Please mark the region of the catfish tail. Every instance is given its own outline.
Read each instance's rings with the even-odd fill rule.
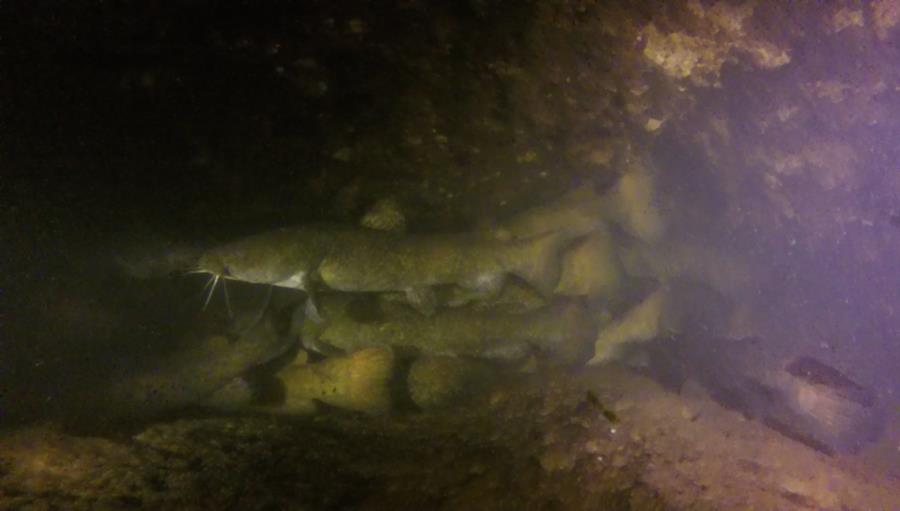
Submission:
[[[551,296],[559,281],[561,273],[561,252],[570,240],[565,232],[552,232],[515,243],[517,247],[517,264],[512,273],[523,279],[538,290],[545,296]]]

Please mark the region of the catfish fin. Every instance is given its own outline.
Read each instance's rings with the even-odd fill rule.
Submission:
[[[315,284],[309,273],[306,273],[300,277],[301,289],[306,290],[307,298],[304,308],[305,317],[310,319],[316,323],[323,323],[324,321],[318,310],[318,305],[317,294],[315,290]]]
[[[449,303],[452,306],[459,306],[478,301],[489,301],[496,300],[500,295],[503,289],[506,279],[504,273],[495,273],[497,274],[484,275],[474,280],[460,283],[460,288]]]
[[[517,242],[519,254],[519,267],[511,272],[524,280],[540,292],[545,298],[552,296],[559,281],[561,273],[561,251],[569,241],[565,232],[551,232]]]
[[[316,323],[324,323],[324,320],[318,311],[318,307],[314,298],[315,295],[309,294],[305,303],[304,310],[305,317],[309,318],[311,320]]]
[[[420,313],[426,316],[431,316],[435,313],[437,306],[437,298],[434,290],[430,287],[413,287],[405,290],[406,299],[410,306],[411,306]]]
[[[621,357],[624,352],[624,345],[644,343],[660,336],[662,325],[661,318],[665,312],[666,298],[664,290],[656,290],[637,305],[624,314],[622,318],[600,330],[596,336],[594,356],[587,362],[587,365],[599,365],[611,360]]]
[[[343,351],[334,347],[326,342],[322,342],[317,338],[303,338],[301,342],[302,345],[305,350],[327,357],[342,355]]]
[[[384,198],[375,202],[373,206],[364,214],[360,221],[360,226],[370,229],[389,232],[402,233],[406,231],[406,219],[398,202],[392,198]]]

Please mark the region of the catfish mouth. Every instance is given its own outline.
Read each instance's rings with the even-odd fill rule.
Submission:
[[[220,255],[206,254],[201,256],[196,267],[195,273],[204,273],[209,274],[215,277],[230,277],[230,272],[228,266]]]
[[[226,281],[232,278],[229,268],[221,256],[213,254],[204,254],[199,260],[196,269],[188,273],[208,274],[210,277],[205,286],[202,292],[206,294],[202,309],[206,310],[210,302],[220,280],[222,280],[222,288],[224,292],[225,302],[228,312],[229,317],[233,317]]]

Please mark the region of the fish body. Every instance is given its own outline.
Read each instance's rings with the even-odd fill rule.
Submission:
[[[385,292],[453,284],[469,289],[499,291],[506,275],[516,275],[540,290],[551,293],[558,281],[560,269],[558,255],[564,241],[558,234],[551,233],[535,238],[505,242],[468,234],[449,234],[414,236],[370,236],[342,250],[336,250],[324,258],[318,269],[318,275],[324,285],[333,290],[355,292]]]
[[[285,399],[279,406],[268,407],[268,411],[289,414],[304,414],[316,411],[316,401],[340,408],[374,415],[389,412],[391,405],[390,381],[393,374],[394,362],[393,353],[389,348],[379,347],[372,347],[359,350],[348,355],[332,357],[316,363],[308,364],[303,361],[286,366],[275,376],[283,383]]]
[[[607,209],[605,215],[610,222],[617,225],[634,238],[648,244],[659,242],[665,234],[666,223],[657,206],[658,200],[654,176],[655,172],[649,157],[637,157],[632,159],[626,167],[625,171],[613,187],[605,195],[604,205]]]
[[[275,230],[254,235],[210,249],[200,256],[197,270],[228,279],[299,289],[309,292],[315,287],[340,291],[365,292],[403,291],[420,312],[432,313],[434,308],[433,285],[454,284],[489,295],[498,293],[508,275],[518,276],[545,294],[551,293],[559,280],[559,252],[566,239],[554,233],[527,240],[504,241],[466,234],[412,235],[351,226],[312,225]]]
[[[626,283],[626,277],[618,256],[618,247],[611,232],[604,225],[574,243],[563,255],[561,262],[561,276],[554,294],[566,296],[581,296],[600,297],[611,300],[619,294]]]
[[[561,300],[539,309],[524,313],[516,313],[492,311],[469,306],[441,310],[432,316],[423,316],[400,304],[380,302],[338,295],[323,297],[322,308],[326,322],[303,321],[298,328],[305,344],[351,352],[363,347],[388,346],[406,353],[429,355],[468,356],[495,359],[519,359],[534,351],[543,352],[553,359],[566,364],[580,362],[596,332],[593,320],[581,303],[573,300]]]
[[[570,191],[554,201],[527,209],[501,222],[493,231],[494,236],[500,239],[526,239],[552,232],[559,233],[568,240],[572,240],[604,227],[608,219],[608,199],[596,191],[593,185],[583,185]]]
[[[435,356],[433,357],[421,357],[411,364],[407,377],[407,385],[409,396],[414,404],[423,410],[438,410],[462,404],[480,394],[484,394],[499,378],[503,369],[488,361],[461,357]]]
[[[388,234],[347,226],[320,224],[277,229],[253,235],[214,247],[206,251],[198,259],[197,270],[214,275],[245,282],[266,284],[295,289],[308,290],[312,278],[324,258],[336,250],[345,250],[358,244],[366,244],[366,239]]]
[[[150,416],[201,402],[252,368],[263,364],[286,352],[295,343],[295,339],[279,332],[270,312],[266,312],[250,327],[239,333],[211,333],[189,334],[184,348],[158,360],[142,370],[123,375],[115,382],[104,396],[103,406],[111,416],[134,418]]]
[[[470,290],[455,286],[440,286],[435,288],[434,295],[437,303],[447,307],[454,307],[469,306],[475,309],[509,312],[525,312],[545,306],[554,297],[543,295],[537,290],[520,280],[510,280],[505,284],[500,292],[494,296],[486,296],[476,290]],[[398,292],[379,293],[380,300],[404,303],[408,300],[406,294]]]
[[[653,165],[646,156],[631,158],[615,184],[601,193],[591,183],[577,187],[553,201],[527,209],[503,221],[489,232],[502,239],[522,239],[549,232],[561,232],[570,239],[575,239],[608,225],[616,225],[631,237],[646,243],[659,242],[665,233],[665,222],[657,207],[657,196]]]
[[[666,289],[660,289],[653,292],[637,305],[630,309],[620,318],[600,330],[595,341],[594,356],[588,361],[588,365],[600,365],[617,359],[621,357],[626,346],[648,342],[658,337],[665,326],[664,315],[664,309],[671,298]]]

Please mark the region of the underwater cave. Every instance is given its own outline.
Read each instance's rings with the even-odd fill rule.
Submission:
[[[900,1],[679,0],[668,2],[563,0],[241,1],[214,0],[22,2],[0,3],[0,262],[0,509],[217,509],[900,510],[900,290],[896,256],[900,247]]]

